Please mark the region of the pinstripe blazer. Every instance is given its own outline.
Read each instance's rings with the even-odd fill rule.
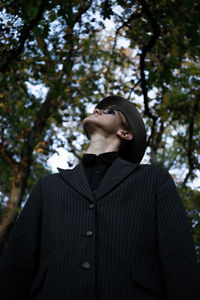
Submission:
[[[33,189],[29,198],[14,227],[6,250],[0,264],[0,300],[47,300],[109,300],[113,299],[122,300],[194,300],[200,299],[198,284],[200,274],[190,228],[184,208],[174,183],[168,172],[163,168],[147,165],[137,165],[118,158],[108,170],[95,193],[91,191],[81,163],[72,170],[65,170],[59,169],[59,173],[47,176],[39,180]]]

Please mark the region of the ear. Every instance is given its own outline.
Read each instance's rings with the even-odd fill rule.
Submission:
[[[131,140],[133,139],[133,134],[131,132],[121,129],[119,130],[118,130],[116,134],[117,134],[118,137],[124,140],[128,140],[126,141]]]

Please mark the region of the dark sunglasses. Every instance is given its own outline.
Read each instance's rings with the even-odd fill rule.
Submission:
[[[106,114],[110,114],[117,115],[118,114],[117,110],[111,109],[106,109],[102,111],[104,112],[102,113]]]

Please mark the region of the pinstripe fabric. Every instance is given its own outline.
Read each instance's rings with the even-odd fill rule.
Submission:
[[[16,223],[3,258],[0,264],[0,300],[7,300],[102,300],[109,300],[113,299],[122,300],[191,300],[200,299],[200,293],[198,285],[200,273],[196,258],[191,232],[185,211],[173,181],[167,171],[161,168],[147,165],[136,165],[118,158],[108,170],[94,196],[91,191],[81,163],[72,170],[59,170],[59,174],[50,175],[39,180]]]

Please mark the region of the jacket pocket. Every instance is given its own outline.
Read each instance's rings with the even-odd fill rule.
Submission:
[[[148,273],[144,271],[133,265],[131,267],[131,280],[135,282],[137,286],[141,286],[142,288],[150,290],[154,292],[160,296],[163,296],[164,292],[163,287],[163,283],[159,275],[158,270],[156,270],[152,273]]]
[[[47,273],[52,250],[49,250],[47,254],[45,256],[40,263],[39,268],[37,272],[34,280],[29,294],[28,299],[32,299],[33,296],[39,292],[42,288],[44,284],[46,276]]]

